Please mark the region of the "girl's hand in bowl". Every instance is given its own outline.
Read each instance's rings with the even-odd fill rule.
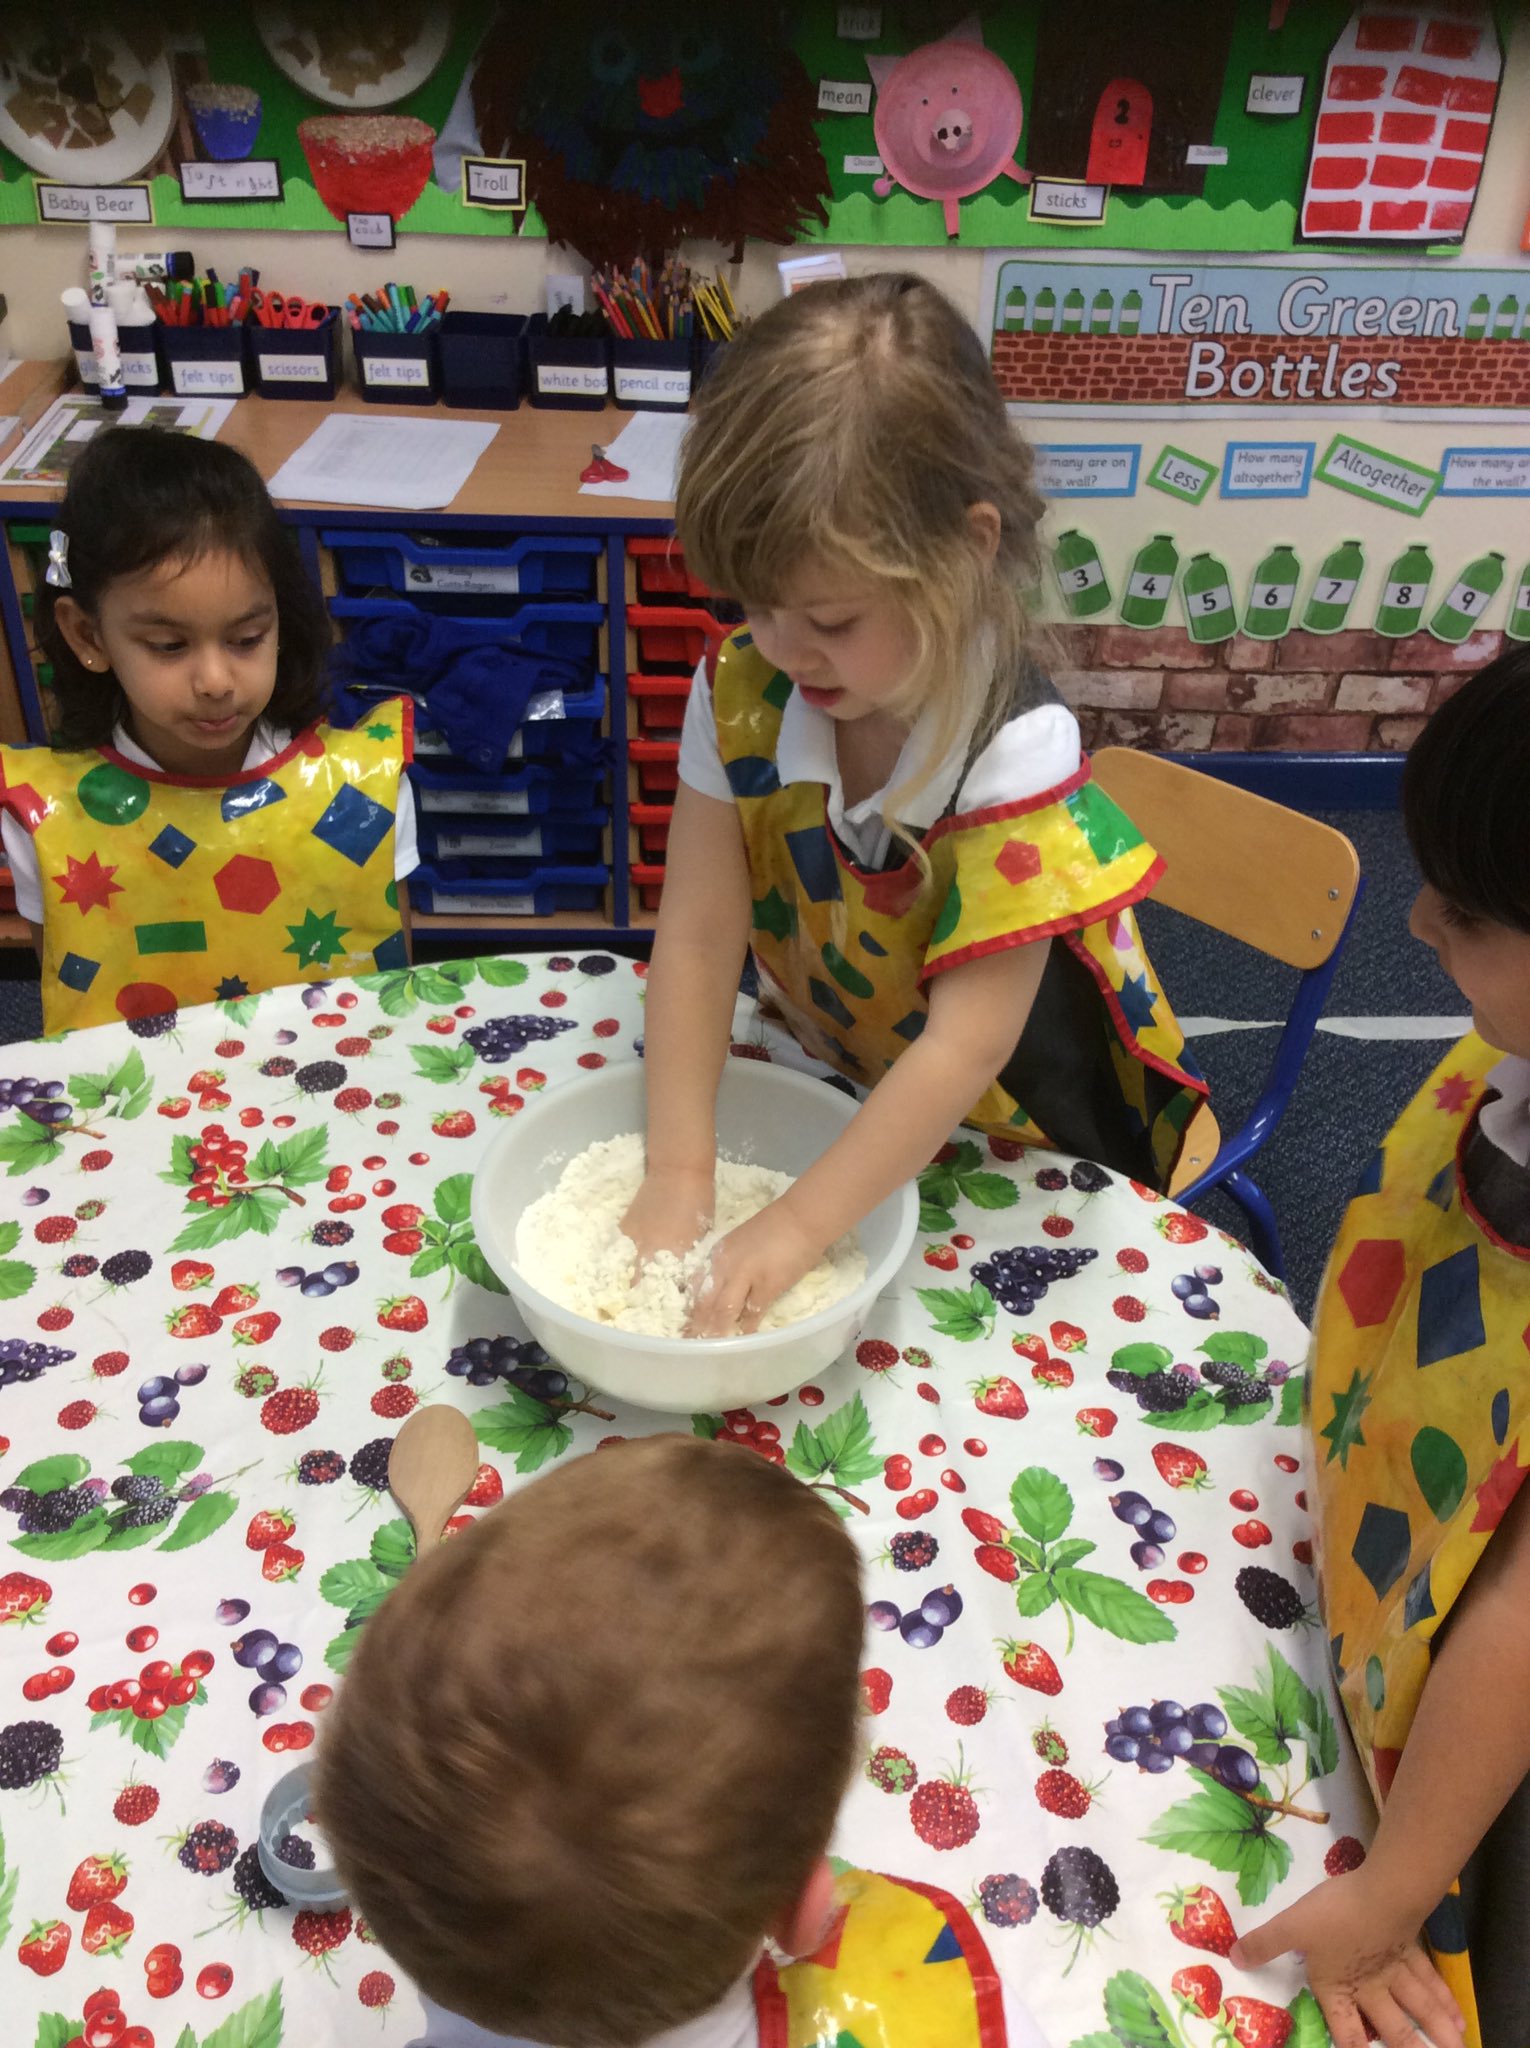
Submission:
[[[686,1333],[694,1337],[718,1337],[754,1333],[770,1306],[819,1262],[825,1248],[804,1232],[783,1200],[777,1200],[721,1239],[713,1251],[708,1272],[698,1287]]]
[[[621,1230],[634,1243],[637,1253],[635,1273],[658,1252],[687,1253],[711,1227],[715,1194],[713,1173],[661,1168],[648,1173],[622,1221]]]

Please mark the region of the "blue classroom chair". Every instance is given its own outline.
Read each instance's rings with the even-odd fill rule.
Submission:
[[[1106,747],[1091,756],[1094,779],[1129,815],[1166,862],[1152,900],[1299,970],[1299,979],[1261,1094],[1239,1131],[1225,1139],[1208,1104],[1192,1118],[1169,1194],[1188,1208],[1216,1187],[1222,1187],[1247,1217],[1251,1247],[1269,1272],[1284,1280],[1284,1261],[1276,1219],[1267,1197],[1243,1167],[1266,1144],[1289,1103],[1363,892],[1358,855],[1350,840],[1328,825],[1156,754]]]

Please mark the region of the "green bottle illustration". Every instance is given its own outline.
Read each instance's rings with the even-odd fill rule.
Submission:
[[[1419,542],[1411,546],[1394,562],[1388,572],[1375,622],[1376,631],[1386,637],[1403,637],[1419,631],[1433,573],[1433,564],[1428,548]]]
[[[1182,581],[1182,594],[1191,638],[1200,643],[1216,643],[1231,638],[1237,631],[1237,619],[1228,570],[1219,559],[1206,551],[1192,557]]]
[[[1346,540],[1325,558],[1309,593],[1302,621],[1303,630],[1323,634],[1339,632],[1344,626],[1364,568],[1364,553],[1360,540]]]
[[[1469,340],[1481,340],[1485,335],[1491,312],[1491,304],[1486,294],[1479,294],[1471,303],[1468,310],[1465,329],[1465,337]]]
[[[1519,309],[1519,302],[1514,295],[1506,295],[1500,302],[1494,316],[1492,334],[1493,340],[1506,340],[1512,338]]]
[[[1015,286],[1008,292],[1005,303],[1003,325],[1006,332],[1015,333],[1024,332],[1026,324],[1026,295],[1023,287]]]
[[[1120,608],[1120,618],[1124,624],[1145,629],[1158,627],[1163,623],[1179,564],[1179,552],[1173,539],[1168,534],[1155,534],[1138,552],[1133,562]]]
[[[1050,286],[1045,286],[1035,296],[1031,331],[1036,334],[1049,335],[1053,330],[1056,319],[1056,294]]]
[[[1101,558],[1093,541],[1078,531],[1070,529],[1059,535],[1054,558],[1057,578],[1068,611],[1073,618],[1090,617],[1106,609],[1112,599]]]
[[[1518,641],[1530,641],[1530,563],[1521,572],[1513,597],[1510,615],[1505,630],[1508,637]]]
[[[1505,573],[1505,558],[1502,553],[1491,550],[1470,563],[1437,607],[1429,622],[1429,631],[1434,637],[1451,644],[1463,643],[1477,626],[1503,582]]]
[[[1140,331],[1142,301],[1140,292],[1133,288],[1123,298],[1117,332],[1123,336],[1135,337]]]
[[[1060,331],[1065,334],[1076,334],[1081,332],[1084,324],[1084,299],[1082,291],[1076,286],[1068,290],[1063,302]]]
[[[1286,544],[1276,544],[1256,568],[1243,624],[1243,632],[1249,637],[1273,639],[1282,637],[1290,628],[1300,579],[1300,565],[1292,548]]]
[[[1109,335],[1114,307],[1113,294],[1103,286],[1095,295],[1090,312],[1089,331],[1096,336]]]

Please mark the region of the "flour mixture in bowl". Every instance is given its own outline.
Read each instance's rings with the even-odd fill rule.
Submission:
[[[701,1283],[716,1241],[766,1207],[794,1183],[789,1173],[718,1158],[716,1171],[714,1228],[686,1255],[658,1254],[634,1280],[635,1248],[619,1226],[638,1190],[644,1174],[644,1138],[630,1133],[593,1144],[570,1160],[555,1186],[524,1210],[516,1235],[516,1264],[526,1280],[554,1301],[588,1320],[637,1333],[668,1338],[683,1337],[692,1289]],[[854,1290],[866,1278],[867,1262],[853,1233],[833,1243],[820,1262],[772,1305],[761,1321],[761,1330],[778,1329],[818,1313]]]

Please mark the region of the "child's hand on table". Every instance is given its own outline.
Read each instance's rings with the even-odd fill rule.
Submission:
[[[766,1310],[818,1262],[826,1248],[805,1232],[782,1197],[724,1236],[714,1248],[708,1272],[698,1288],[687,1328],[692,1337],[714,1337],[755,1333]]]
[[[1367,2048],[1366,2018],[1388,2048],[1417,2048],[1421,2033],[1440,2048],[1453,2048],[1465,2031],[1456,2003],[1418,1942],[1417,1932],[1367,1865],[1319,1884],[1282,1913],[1241,1937],[1229,1958],[1240,1968],[1257,1968],[1290,1951],[1301,1955],[1337,2048]]]
[[[636,1247],[638,1269],[659,1251],[684,1255],[711,1227],[715,1194],[714,1177],[711,1172],[661,1168],[648,1173],[619,1226]]]

